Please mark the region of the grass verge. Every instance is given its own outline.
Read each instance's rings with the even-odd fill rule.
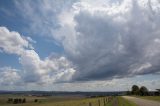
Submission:
[[[118,97],[118,103],[119,105],[117,106],[138,106],[136,104],[122,97]]]
[[[160,102],[160,96],[136,96],[136,97],[144,99],[152,100]]]

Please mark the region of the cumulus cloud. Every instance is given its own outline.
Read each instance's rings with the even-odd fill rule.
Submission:
[[[4,82],[4,84],[8,83],[9,84],[17,83],[18,83],[20,79],[22,81],[19,83],[29,83],[44,84],[58,82],[64,82],[72,80],[72,76],[75,72],[75,70],[72,64],[66,57],[62,56],[55,56],[51,55],[47,57],[43,60],[41,59],[34,49],[30,48],[32,47],[31,43],[35,43],[36,42],[29,37],[25,37],[21,36],[18,32],[13,31],[9,31],[6,27],[0,27],[0,36],[1,34],[0,41],[0,46],[3,52],[11,54],[15,54],[19,56],[19,62],[22,66],[22,70],[18,72],[16,69],[14,69],[6,67],[0,69],[0,76],[2,76],[0,80],[0,83]]]
[[[123,0],[119,1],[105,0],[97,0],[93,2],[92,0],[85,0],[87,1],[79,0],[75,1],[65,2],[54,1],[54,3],[50,1],[42,1],[38,2],[32,2],[34,1],[26,2],[14,2],[19,9],[22,5],[25,8],[19,10],[23,12],[26,11],[26,17],[30,20],[31,24],[33,30],[39,29],[46,34],[53,37],[55,41],[61,43],[65,51],[67,57],[74,65],[76,71],[73,75],[74,79],[72,80],[82,80],[86,81],[90,80],[105,79],[122,78],[122,77],[139,75],[148,74],[159,73],[159,60],[160,48],[159,44],[160,38],[160,33],[159,29],[160,25],[159,12],[160,4],[158,0]],[[40,6],[36,6],[35,3],[39,5]],[[37,21],[37,16],[38,18],[39,21]]]
[[[33,34],[34,34],[42,36],[52,36],[52,30],[58,28],[59,26],[57,22],[57,18],[56,15],[60,13],[62,11],[68,9],[68,7],[71,7],[74,2],[79,1],[77,0],[70,0],[68,1],[64,0],[58,1],[60,0],[52,0],[54,1],[46,0],[39,0],[41,1],[35,0],[37,1],[29,0],[26,0],[22,1],[14,1],[15,6],[17,7],[17,11],[19,11],[21,16],[28,22],[28,26],[29,26],[27,31],[31,32],[33,36]],[[21,14],[21,13],[25,13],[26,14]],[[41,31],[41,33],[38,32]]]
[[[54,37],[54,41],[61,43],[63,48],[66,55],[65,57],[61,56],[57,58],[53,59],[48,57],[42,60],[34,50],[26,50],[20,57],[20,62],[25,69],[29,70],[28,76],[35,76],[30,79],[25,81],[30,82],[39,80],[42,84],[44,79],[48,82],[61,81],[79,81],[100,80],[109,79],[120,78],[139,75],[160,73],[159,71],[160,51],[160,14],[160,2],[157,0],[126,0],[116,1],[108,0],[110,1],[102,0],[103,1],[98,0],[94,1],[90,0],[83,1],[83,0],[69,2],[69,4],[57,2],[45,1],[41,0],[43,1],[37,2],[32,1],[28,2],[21,2],[17,1],[15,4],[21,11],[26,13],[24,17],[28,18],[30,22],[29,23],[32,30],[37,33],[37,32],[41,31],[41,35],[42,34]],[[65,64],[60,64],[62,63],[61,58],[67,61]],[[65,7],[61,8],[57,7],[56,3],[60,3],[60,7]],[[21,9],[22,5],[25,8]]]
[[[110,1],[102,2],[98,1],[95,3],[89,0],[88,2],[82,1],[73,4],[71,8],[63,12],[58,16],[61,27],[54,31],[53,37],[62,43],[66,53],[68,57],[76,66],[76,72],[74,75],[75,80],[90,80],[105,79],[120,78],[128,76],[159,73],[159,63],[160,47],[159,43],[160,35],[160,18],[159,20],[160,14],[160,4],[158,0],[138,0],[140,1],[132,0],[124,0],[120,2],[116,1],[112,2]]]
[[[22,37],[21,36],[20,34],[14,31],[11,31],[11,32],[5,27],[0,27],[0,49],[3,49],[3,51],[11,54],[18,54],[18,55],[22,54],[25,50],[27,48],[29,48],[29,44],[27,40]]]
[[[9,85],[15,85],[16,84],[17,85],[20,81],[21,83],[21,77],[19,73],[19,70],[15,69],[13,69],[10,67],[2,67],[4,68],[0,68],[0,85],[6,86]]]
[[[20,58],[19,60],[23,67],[25,71],[24,72],[24,78],[25,82],[36,82],[40,84],[50,83],[59,82],[70,81],[72,79],[72,75],[73,75],[75,71],[72,65],[64,56],[58,57],[51,56],[47,57],[43,60],[41,60],[38,54],[33,50],[27,50]]]

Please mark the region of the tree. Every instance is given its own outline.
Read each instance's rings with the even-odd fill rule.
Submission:
[[[8,98],[8,102],[7,100],[8,103],[13,102],[13,98]]]
[[[22,103],[26,103],[26,99],[24,98],[22,102]]]
[[[18,103],[22,103],[22,99],[20,97],[18,100]]]
[[[35,99],[34,102],[38,102],[38,99]]]
[[[148,93],[148,89],[144,86],[142,86],[139,91],[141,96],[146,96],[150,93]]]
[[[131,91],[127,91],[126,94],[127,95],[131,95]]]
[[[137,85],[133,85],[132,88],[131,94],[132,93],[134,95],[138,95],[139,93],[139,87]]]
[[[14,99],[13,103],[16,104],[18,103],[18,99],[16,99],[18,98]]]

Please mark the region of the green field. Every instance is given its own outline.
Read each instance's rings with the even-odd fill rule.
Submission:
[[[125,99],[121,97],[118,97],[118,101],[119,105],[117,106],[138,106],[136,104]]]
[[[135,96],[139,98],[151,100],[158,101],[160,102],[160,96]]]
[[[138,106],[136,104],[123,98],[119,96],[118,97],[114,97],[114,98],[111,102],[106,105],[107,106]]]
[[[64,96],[57,96],[53,97],[55,96],[48,97],[42,96],[44,97],[28,96],[12,95],[0,95],[0,106],[136,106],[135,104],[121,97],[104,97],[90,98],[74,96],[68,96],[70,97]],[[8,98],[26,98],[26,103],[15,104],[11,103],[7,103]],[[38,99],[38,102],[34,102],[35,99]]]
[[[0,106],[97,106],[101,105],[99,106],[104,106],[104,102],[105,104],[105,106],[108,106],[109,102],[113,101],[112,100],[112,97],[109,97],[109,99],[107,99],[108,97],[91,98],[80,97],[70,96],[69,97],[65,96],[53,97],[54,96],[50,97],[43,97],[27,96],[11,95],[0,95]],[[11,103],[7,103],[8,98],[26,98],[26,103],[15,104]],[[34,100],[37,99],[38,99],[38,102],[35,103]]]

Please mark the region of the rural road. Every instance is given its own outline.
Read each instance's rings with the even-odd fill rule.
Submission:
[[[131,101],[135,103],[139,106],[160,106],[160,102],[149,100],[139,98],[127,96],[122,96],[122,97]]]

